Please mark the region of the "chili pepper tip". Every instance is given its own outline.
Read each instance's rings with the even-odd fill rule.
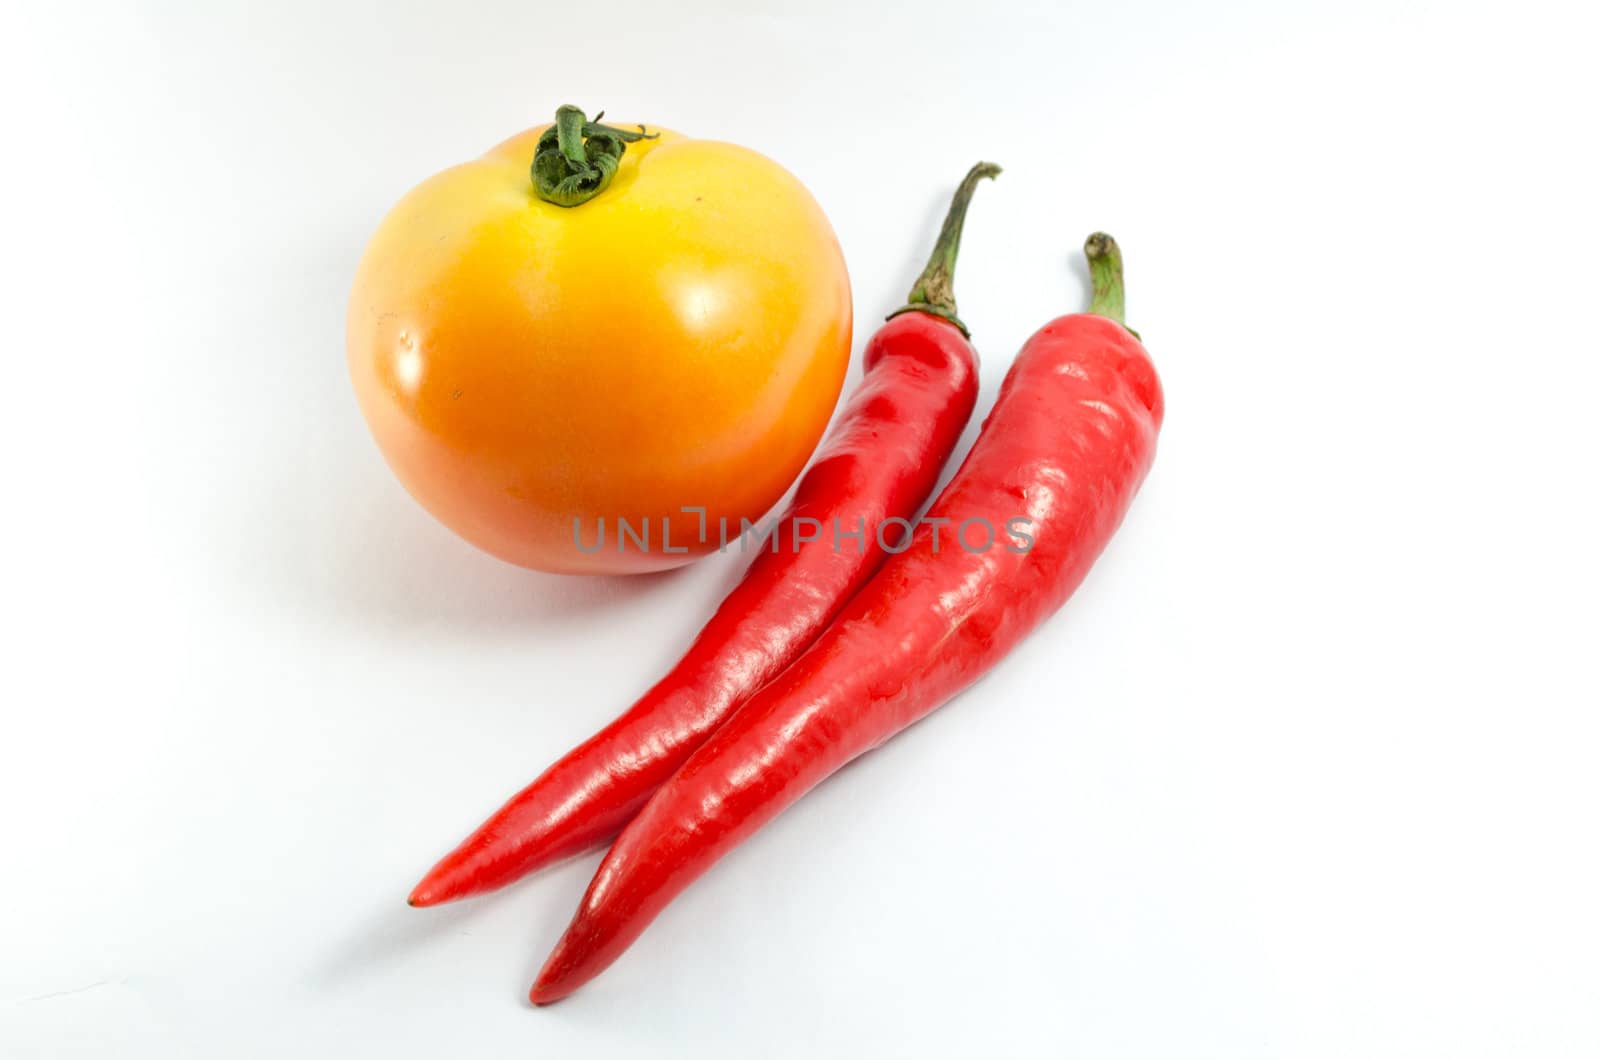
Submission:
[[[439,889],[431,885],[434,881],[431,873],[430,876],[422,881],[412,890],[407,899],[408,905],[415,908],[423,908],[437,905],[449,900],[450,896]]]
[[[410,906],[420,908],[440,905],[475,895],[483,889],[479,877],[485,867],[479,849],[469,841],[437,863],[414,887],[407,900]]]
[[[566,997],[574,990],[570,987],[561,986],[547,980],[546,976],[542,973],[529,990],[529,1000],[533,1005],[543,1007],[554,1003]]]

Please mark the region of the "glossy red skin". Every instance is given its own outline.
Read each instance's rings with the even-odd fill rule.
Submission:
[[[958,327],[938,316],[916,311],[894,316],[871,338],[863,354],[864,375],[778,524],[776,553],[765,542],[739,585],[728,595],[678,664],[625,713],[551,766],[430,871],[410,896],[413,905],[429,905],[494,890],[538,869],[608,842],[719,725],[805,650],[886,559],[873,530],[889,517],[910,519],[924,503],[971,415],[977,394],[977,353]],[[836,517],[845,531],[865,520],[865,546],[845,538],[836,552],[831,528]],[[823,528],[820,539],[795,543],[800,518],[817,519]],[[891,524],[884,539],[895,546],[900,524]],[[729,527],[730,548],[738,549],[738,527]]]
[[[844,764],[888,739],[973,683],[1069,598],[1122,520],[1153,459],[1163,408],[1160,383],[1146,352],[1132,334],[1107,318],[1085,314],[1057,318],[1024,345],[969,456],[926,516],[950,518],[936,553],[925,521],[907,552],[891,558],[808,651],[725,724],[641,810],[606,855],[568,929],[538,977],[530,998],[541,1005],[565,997],[614,961],[672,899],[721,857]],[[1015,515],[1032,518],[1033,548],[1022,554],[998,545],[982,552],[950,547],[949,531],[967,518],[988,518],[998,531]]]

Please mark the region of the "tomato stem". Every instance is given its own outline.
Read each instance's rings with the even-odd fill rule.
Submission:
[[[554,124],[540,136],[531,168],[532,183],[540,199],[564,207],[578,206],[604,191],[616,173],[627,144],[644,139],[654,139],[660,134],[647,134],[643,125],[635,132],[600,124],[601,113],[591,122],[578,107],[563,105],[557,110]]]
[[[578,167],[586,166],[589,161],[585,147],[582,130],[587,118],[583,111],[570,105],[563,105],[557,109],[554,126],[557,134],[557,146],[560,153],[564,158]]]
[[[968,330],[957,315],[953,286],[954,273],[965,217],[979,179],[993,178],[1001,172],[1001,167],[993,163],[981,162],[971,168],[955,192],[927,265],[908,295],[907,304],[889,314],[890,318],[906,312],[917,311],[939,316],[950,321],[966,335]]]
[[[1103,232],[1095,232],[1086,241],[1083,249],[1088,259],[1092,285],[1092,296],[1089,312],[1109,318],[1125,327],[1125,296],[1122,257],[1119,246],[1111,236]]]

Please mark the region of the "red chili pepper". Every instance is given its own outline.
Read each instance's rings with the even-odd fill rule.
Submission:
[[[1000,167],[981,162],[969,172],[955,194],[927,267],[903,307],[869,340],[863,356],[864,376],[812,467],[807,471],[772,537],[678,664],[623,715],[547,769],[429,872],[409,896],[412,906],[431,905],[496,889],[554,862],[611,840],[647,799],[719,725],[810,645],[844,604],[884,562],[885,549],[902,547],[901,533],[928,495],[974,409],[978,358],[955,311],[952,281],[964,218],[977,182],[998,175]]]
[[[910,550],[891,558],[808,651],[723,726],[649,801],[608,852],[567,930],[538,976],[530,998],[541,1005],[565,997],[613,962],[671,900],[726,853],[844,764],[888,739],[972,684],[1070,596],[1123,518],[1153,459],[1164,404],[1157,374],[1140,341],[1124,325],[1120,253],[1111,238],[1097,233],[1086,244],[1096,291],[1090,313],[1066,316],[1047,324],[1024,345],[972,450],[917,531]],[[936,546],[937,519],[947,519],[942,547]],[[986,523],[994,539],[986,549],[979,538]]]

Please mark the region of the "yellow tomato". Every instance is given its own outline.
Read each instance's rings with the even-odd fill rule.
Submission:
[[[515,564],[556,572],[628,573],[672,567],[718,547],[720,519],[736,540],[741,519],[756,520],[778,500],[808,460],[834,408],[847,366],[851,337],[850,292],[843,258],[825,214],[795,177],[755,151],[649,127],[659,137],[628,143],[609,185],[579,206],[559,207],[537,195],[529,171],[544,125],[514,137],[480,158],[437,174],[406,195],[384,220],[361,261],[347,315],[347,357],[360,405],[384,456],[407,489],[434,515],[472,543]]]

